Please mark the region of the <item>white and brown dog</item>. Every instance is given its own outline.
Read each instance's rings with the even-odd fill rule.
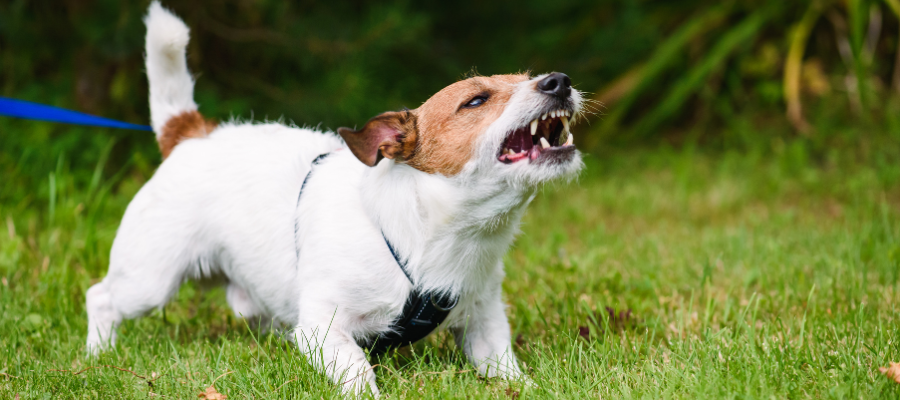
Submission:
[[[582,98],[565,74],[555,73],[532,77],[526,74],[468,78],[445,87],[416,109],[380,114],[358,131],[342,128],[336,134],[269,123],[211,123],[198,114],[184,52],[190,32],[182,21],[154,1],[147,15],[146,59],[152,121],[165,161],[128,206],[113,244],[107,277],[87,291],[88,349],[92,355],[114,343],[118,323],[164,305],[175,294],[183,280],[222,277],[228,280],[227,301],[237,315],[272,318],[293,328],[291,336],[310,362],[350,393],[379,392],[364,348],[395,332],[416,293],[437,293],[457,300],[451,311],[446,304],[443,324],[482,375],[515,379],[523,377],[511,346],[511,336],[501,292],[504,270],[502,258],[518,231],[521,216],[542,182],[574,177],[583,165],[569,132],[569,122],[580,114]]]

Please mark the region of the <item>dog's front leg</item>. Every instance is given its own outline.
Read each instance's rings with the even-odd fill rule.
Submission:
[[[376,385],[375,374],[363,351],[348,333],[344,332],[330,320],[317,324],[300,325],[295,330],[295,336],[298,347],[312,365],[330,377],[336,384],[341,385],[344,395],[353,398],[361,397],[368,388],[376,398],[380,395]]]
[[[465,314],[460,321],[458,325],[451,328],[458,346],[462,348],[470,361],[484,377],[499,377],[511,380],[521,378],[523,374],[518,365],[518,361],[512,350],[510,328],[505,312],[505,307],[502,301],[500,284],[497,284],[491,291],[489,295],[476,300],[472,305],[464,309]]]

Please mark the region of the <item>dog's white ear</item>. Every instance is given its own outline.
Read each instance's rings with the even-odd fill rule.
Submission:
[[[360,161],[368,166],[375,166],[383,157],[400,161],[409,160],[416,151],[417,133],[415,116],[412,110],[395,112],[387,112],[370,119],[362,129],[355,131],[349,128],[339,128],[338,133],[344,140],[351,151]]]

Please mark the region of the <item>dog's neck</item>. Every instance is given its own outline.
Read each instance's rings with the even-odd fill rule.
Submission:
[[[362,178],[361,194],[369,216],[395,248],[402,259],[408,260],[408,270],[419,289],[448,291],[456,294],[466,290],[479,290],[484,283],[493,282],[504,277],[500,261],[515,237],[524,210],[534,196],[534,189],[509,185],[504,181],[488,176],[446,177],[424,173],[402,164],[386,161],[368,170]]]

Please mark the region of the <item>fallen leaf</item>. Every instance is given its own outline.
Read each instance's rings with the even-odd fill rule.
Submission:
[[[888,367],[879,367],[879,371],[887,377],[892,379],[900,385],[900,363],[889,362],[890,366]]]
[[[223,394],[218,392],[213,386],[207,388],[205,393],[200,393],[197,398],[202,398],[208,400],[223,400],[227,399],[227,396]]]
[[[519,392],[514,390],[510,387],[509,386],[506,390],[506,395],[513,399],[518,399],[518,398],[520,394]]]
[[[635,318],[633,316],[630,308],[617,312],[613,307],[605,307],[605,311],[607,312],[609,324],[612,329],[616,331],[620,331],[627,328],[633,328],[636,324]],[[602,321],[600,316],[598,316],[598,321]]]
[[[579,326],[579,335],[586,340],[590,341],[590,331],[589,327],[585,326]]]

